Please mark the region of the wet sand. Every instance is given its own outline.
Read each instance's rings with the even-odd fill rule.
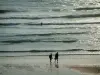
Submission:
[[[89,73],[95,75],[100,75],[100,65],[86,65],[88,66],[84,65],[75,65],[68,67],[74,70],[78,71],[82,73]]]
[[[98,57],[97,59],[92,59],[91,55],[90,57],[89,55],[88,59],[83,56],[81,60],[79,57],[80,56],[73,56],[61,57],[59,58],[59,62],[57,63],[56,64],[54,60],[52,60],[52,63],[50,63],[48,57],[43,57],[45,56],[40,57],[36,56],[36,57],[29,56],[31,57],[0,57],[0,75],[100,75],[100,67],[99,65],[100,61],[97,61]]]

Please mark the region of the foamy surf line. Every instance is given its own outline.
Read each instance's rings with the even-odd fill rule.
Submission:
[[[0,55],[0,57],[39,57],[43,56],[44,57],[48,57],[48,53],[46,56],[46,54],[44,55],[38,54],[40,55]],[[74,54],[60,54],[61,58],[63,56],[100,56],[100,54],[93,54],[95,53],[87,54],[76,54],[72,53]],[[54,55],[53,54],[53,56],[54,56]]]
[[[100,9],[100,7],[85,7],[81,8],[75,8],[74,10],[80,11],[83,10],[91,10]]]
[[[22,53],[27,52],[58,52],[56,51],[60,52],[64,52],[77,51],[82,51],[84,49],[70,49],[66,50],[35,50],[23,51],[0,51],[2,53],[14,53],[19,52],[17,53],[24,52]],[[96,50],[94,51],[98,51],[100,50]]]
[[[99,52],[100,50],[99,49],[95,50],[97,49],[86,49],[88,50],[84,49],[68,49],[62,50],[64,49],[58,50],[53,49],[55,50],[51,49],[53,50],[49,50],[39,49],[41,50],[37,49],[38,50],[34,49],[33,50],[29,50],[23,51],[25,50],[15,51],[0,51],[0,53],[18,53],[16,52],[20,53],[23,52],[21,53],[28,52],[34,52],[32,53],[37,52],[70,52],[81,51],[85,52],[83,51],[94,52]]]
[[[86,14],[74,15],[66,15],[56,16],[52,16],[48,17],[50,16],[38,17],[12,17],[14,16],[10,17],[0,17],[1,21],[3,19],[29,19],[33,20],[40,19],[51,19],[55,18],[53,19],[60,18],[66,18],[70,19],[75,18],[83,18],[96,17],[100,17],[100,14],[98,13],[96,14]],[[78,10],[78,9],[77,8],[77,10]]]
[[[67,33],[50,33],[38,34],[17,34],[13,35],[15,34],[11,35],[10,34],[8,35],[3,35],[5,34],[2,35],[1,33],[0,37],[12,37],[17,36],[15,37],[20,36],[48,36],[61,35],[75,35],[88,34],[90,32],[69,32]]]
[[[24,24],[25,25],[29,25],[33,26],[31,25],[37,26],[50,25],[56,25],[54,26],[59,25],[82,25],[95,24],[100,24],[100,22],[83,22],[75,23],[77,22],[73,23],[0,23],[0,26],[5,26],[18,25]]]
[[[1,41],[0,42],[6,44],[4,43],[11,44],[15,44],[28,42],[32,43],[35,42],[49,42],[47,43],[51,42],[55,42],[54,43],[59,42],[62,43],[60,42],[65,43],[71,43],[79,41],[76,39],[69,40],[71,39],[67,40],[69,39],[65,40],[59,40],[51,39],[53,40],[47,39],[38,39],[34,40],[26,39],[24,40],[13,40]]]
[[[0,57],[28,57],[35,56],[39,57],[44,56],[46,57],[50,54],[48,53],[53,53],[53,57],[55,52],[59,52],[59,56],[93,56],[97,55],[100,56],[100,52],[99,54],[100,50],[85,50],[85,51],[82,49],[71,49],[69,50],[37,50],[23,51],[0,51],[1,55],[0,53]]]
[[[2,14],[14,12],[16,13],[17,12],[27,12],[23,10],[15,10],[11,9],[13,10],[2,9],[2,11],[0,8],[0,14]]]

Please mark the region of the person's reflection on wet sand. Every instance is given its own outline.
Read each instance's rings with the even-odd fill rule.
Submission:
[[[55,63],[55,67],[58,68],[59,68],[59,67],[58,63]]]
[[[52,63],[51,61],[49,71],[53,72],[52,71]]]
[[[56,70],[55,68],[56,72],[56,75],[59,75],[59,64],[55,62],[55,66]]]

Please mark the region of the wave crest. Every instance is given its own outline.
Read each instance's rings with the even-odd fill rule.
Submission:
[[[90,32],[85,31],[87,32],[74,32],[62,33],[50,33],[38,34],[23,34],[11,35],[0,35],[0,37],[8,37],[21,36],[48,36],[61,35],[79,35],[84,34],[88,34]]]
[[[76,8],[73,10],[79,10],[77,11],[84,10],[89,10],[100,9],[100,7],[84,7],[82,8]]]
[[[86,14],[74,15],[67,15],[55,16],[50,16],[38,17],[26,17],[28,16],[24,17],[16,17],[18,16],[14,17],[0,17],[1,21],[3,19],[29,19],[33,20],[40,19],[49,19],[62,18],[68,18],[68,19],[72,18],[70,19],[75,18],[82,18],[95,17],[100,17],[100,14],[98,13],[96,14]]]
[[[69,43],[77,42],[77,39],[74,39],[70,40],[72,39],[61,40],[57,39],[59,40],[53,39],[52,40],[46,39],[38,39],[34,40],[27,39],[23,40],[13,40],[1,41],[3,43],[15,44],[19,43],[30,42],[55,42],[56,44],[56,42]]]
[[[18,52],[16,53],[25,52],[63,52],[76,51],[82,51],[84,49],[69,49],[67,50],[35,50],[23,51],[0,51],[1,54],[1,52],[4,53],[11,53],[11,52],[15,53]]]

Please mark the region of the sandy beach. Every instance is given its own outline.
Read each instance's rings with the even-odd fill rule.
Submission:
[[[63,56],[59,58],[59,60],[58,64],[54,62],[56,61],[52,60],[52,62],[50,65],[48,57],[44,56],[37,56],[31,57],[33,56],[25,57],[0,57],[0,75],[100,75],[100,65],[99,67],[100,63],[99,65],[100,62],[98,54],[97,56],[80,56],[82,57],[78,56]],[[86,58],[87,57],[89,58]],[[83,59],[80,59],[81,58]],[[98,59],[95,59],[96,58]]]

